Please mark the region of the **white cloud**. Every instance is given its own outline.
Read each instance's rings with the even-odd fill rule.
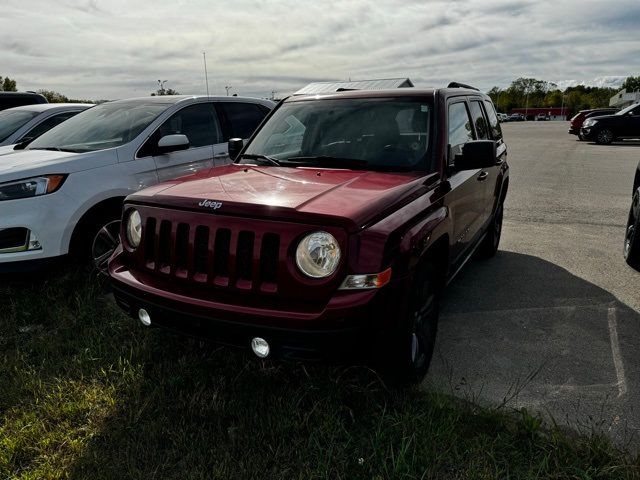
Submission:
[[[167,86],[185,93],[204,93],[205,87],[201,52],[206,49],[211,90],[220,95],[227,84],[240,94],[267,96],[273,90],[283,93],[291,92],[313,80],[383,78],[408,76],[418,85],[442,85],[453,79],[488,89],[494,85],[505,86],[520,75],[557,82],[614,84],[627,75],[640,75],[640,45],[637,41],[637,20],[640,16],[640,4],[635,0],[617,1],[615,7],[593,0],[544,2],[525,0],[470,0],[457,2],[416,0],[298,2],[293,0],[238,0],[233,3],[209,0],[163,2],[111,0],[69,0],[56,4],[43,0],[5,0],[0,25],[0,43],[3,47],[0,74],[17,79],[20,89],[52,89],[76,98],[118,98],[147,95],[156,88],[157,79],[168,79]]]

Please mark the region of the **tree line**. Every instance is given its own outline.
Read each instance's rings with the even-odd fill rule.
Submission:
[[[628,76],[620,88],[598,87],[591,87],[580,85],[568,87],[563,90],[559,89],[556,83],[536,79],[521,77],[513,81],[509,87],[503,89],[495,86],[487,92],[499,112],[509,112],[514,108],[521,108],[528,107],[533,108],[566,107],[570,115],[580,110],[604,107],[608,107],[610,98],[623,88],[630,92],[640,90],[640,76]]]

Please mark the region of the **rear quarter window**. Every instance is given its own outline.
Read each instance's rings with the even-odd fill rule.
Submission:
[[[488,117],[489,125],[493,139],[498,140],[503,138],[501,127],[494,108],[493,104],[485,99],[484,103],[486,112]]]

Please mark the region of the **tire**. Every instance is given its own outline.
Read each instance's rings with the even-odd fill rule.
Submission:
[[[579,141],[583,141],[586,139],[582,136],[583,135],[579,133],[578,135],[578,139]]]
[[[430,262],[426,262],[419,267],[414,276],[409,297],[408,306],[394,331],[381,340],[381,351],[385,351],[380,369],[384,376],[391,385],[405,386],[419,383],[427,373],[433,356],[439,316],[439,302],[441,287],[440,277],[434,264]]]
[[[503,221],[503,201],[500,201],[497,206],[486,234],[482,242],[478,248],[478,255],[483,258],[491,258],[497,253],[500,241]]]
[[[107,262],[108,260],[120,243],[119,237],[120,225],[120,214],[115,212],[110,213],[103,211],[83,224],[78,227],[78,232],[74,236],[71,253],[78,261],[89,266],[93,270],[103,275],[107,275]]]
[[[640,271],[640,190],[637,190],[633,197],[626,229],[623,253],[625,259],[628,265],[637,270]]]
[[[609,129],[607,128],[603,128],[597,132],[596,137],[595,139],[597,144],[604,145],[606,145],[611,144],[614,138],[613,132]]]

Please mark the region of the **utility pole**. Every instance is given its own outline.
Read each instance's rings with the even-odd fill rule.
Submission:
[[[229,92],[232,87],[233,86],[226,86],[224,87],[226,91],[226,96],[229,96]]]
[[[277,93],[274,89],[271,93],[271,100],[275,100],[275,94]]]
[[[206,52],[202,50],[204,67],[206,85],[206,89],[207,97],[209,97],[209,93],[208,76],[207,71],[206,56]]]
[[[563,120],[566,120],[566,116],[564,114],[564,90],[562,93],[561,110],[560,114]]]

